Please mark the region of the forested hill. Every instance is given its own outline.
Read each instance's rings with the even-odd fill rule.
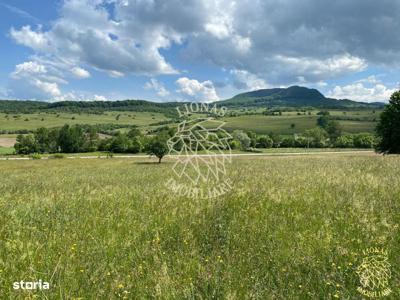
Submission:
[[[100,112],[105,111],[125,111],[152,112],[171,113],[175,114],[175,107],[179,104],[176,102],[169,102],[161,103],[142,100],[124,100],[122,101],[70,101],[56,102],[48,104],[47,110],[68,111],[89,111],[93,112],[98,111]]]
[[[48,104],[47,102],[33,101],[11,100],[0,100],[0,111],[3,112],[16,112],[20,113],[36,111],[46,108]]]
[[[304,87],[293,86],[288,88],[283,88],[265,89],[239,94],[230,99],[216,102],[218,105],[222,105],[230,107],[251,108],[257,107],[266,108],[274,108],[278,107],[287,108],[293,107],[295,108],[304,107],[327,108],[379,108],[385,105],[380,102],[368,103],[358,102],[350,100],[339,100],[326,97],[317,90]],[[41,111],[52,111],[71,112],[75,113],[80,112],[100,113],[106,111],[134,111],[161,112],[165,114],[175,114],[175,107],[184,103],[180,102],[166,102],[162,103],[143,100],[103,101],[72,101],[50,102],[28,101],[4,100],[0,100],[0,112],[25,113]]]
[[[166,114],[176,114],[175,107],[179,104],[175,102],[160,103],[141,100],[106,101],[70,101],[50,102],[28,101],[4,100],[0,100],[0,111],[11,113],[28,113],[42,111],[40,112],[52,111],[78,113],[79,112],[100,113],[106,111],[123,111],[156,112],[160,112]]]
[[[385,104],[379,102],[369,103],[358,102],[346,99],[342,100],[327,98],[317,90],[298,86],[293,86],[288,88],[283,88],[263,89],[239,94],[230,99],[218,102],[222,105],[232,107],[307,107],[330,108],[360,108],[364,107],[368,108],[381,107]]]

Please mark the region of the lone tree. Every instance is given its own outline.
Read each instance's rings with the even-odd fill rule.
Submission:
[[[251,143],[251,139],[249,138],[248,134],[241,130],[235,130],[232,135],[235,140],[239,141],[242,150],[246,150],[250,147]]]
[[[168,153],[168,149],[167,144],[168,136],[163,134],[161,134],[152,138],[147,147],[147,152],[149,155],[153,155],[155,156],[159,159],[159,163],[161,163],[162,158]]]
[[[396,91],[398,92],[393,93],[390,99],[389,103],[385,108],[380,117],[380,120],[377,126],[376,131],[378,135],[379,139],[376,149],[378,152],[392,154],[400,154],[400,91]]]

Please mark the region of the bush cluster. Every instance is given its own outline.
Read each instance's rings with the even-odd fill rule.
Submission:
[[[31,154],[35,153],[39,154],[48,153],[81,153],[99,151],[104,151],[114,153],[130,153],[135,154],[144,151],[157,156],[160,152],[165,152],[166,145],[166,140],[175,132],[169,128],[165,128],[152,135],[144,136],[139,129],[133,128],[127,133],[118,132],[113,136],[104,138],[100,138],[97,126],[65,125],[61,128],[48,129],[46,128],[40,128],[32,134],[24,135],[21,134],[17,136],[17,140],[15,146],[16,154]],[[159,147],[160,141],[164,143],[165,147]],[[163,148],[162,151],[158,148]]]
[[[247,132],[240,130],[235,130],[232,134],[233,139],[230,142],[231,149],[238,149],[248,151],[254,151],[255,148],[324,148],[328,147],[341,148],[374,148],[377,142],[376,136],[370,133],[346,134],[338,136],[334,138],[324,129],[320,127],[316,127],[306,131],[300,135],[285,136],[277,135],[272,133],[268,135],[257,135],[252,132]]]

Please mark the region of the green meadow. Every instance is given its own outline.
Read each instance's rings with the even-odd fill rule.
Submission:
[[[363,299],[356,289],[361,285],[356,271],[364,257],[363,250],[374,246],[387,250],[392,274],[388,284],[393,292],[387,299],[399,299],[400,277],[400,243],[399,236],[400,208],[400,156],[357,154],[315,154],[311,156],[253,157],[234,158],[226,176],[233,182],[233,190],[218,198],[206,200],[175,196],[164,184],[172,175],[172,161],[155,164],[148,158],[126,159],[76,159],[13,161],[0,161],[2,179],[0,183],[0,299]],[[14,280],[36,281],[40,279],[50,282],[50,290],[32,291],[12,290]]]
[[[295,112],[284,112],[281,116],[250,115],[244,115],[244,114],[234,117],[223,118],[226,123],[225,128],[229,130],[241,130],[246,129],[261,134],[268,134],[272,132],[276,134],[288,135],[296,133],[302,133],[306,130],[315,128],[317,123],[318,115],[316,115],[317,111],[313,111],[311,115],[299,115]],[[342,127],[344,132],[350,133],[369,132],[374,132],[376,125],[376,121],[379,117],[379,113],[374,113],[370,110],[364,111],[347,111],[344,115],[342,111],[330,111],[331,116],[334,117],[341,118],[338,122]],[[293,128],[290,126],[294,124]]]
[[[41,127],[51,128],[65,125],[84,124],[92,125],[101,124],[114,124],[122,127],[127,126],[119,131],[127,131],[129,126],[136,126],[143,129],[147,129],[157,127],[157,123],[172,119],[161,113],[141,112],[130,112],[108,111],[101,114],[85,113],[53,113],[9,114],[0,113],[0,129],[9,131],[22,130],[35,130]],[[272,132],[276,134],[288,135],[296,133],[302,133],[308,129],[315,128],[318,116],[316,110],[310,111],[311,115],[298,115],[297,112],[283,112],[281,116],[267,116],[260,114],[260,111],[249,111],[259,113],[254,115],[248,115],[240,110],[233,110],[239,116],[222,118],[226,123],[225,128],[232,131],[236,129],[255,132],[259,134],[267,134]],[[375,128],[377,119],[379,118],[379,111],[374,112],[374,110],[345,111],[331,110],[330,113],[332,117],[341,119],[337,121],[342,125],[344,132],[352,133],[367,132],[373,132]],[[201,115],[196,115],[195,117],[201,117]],[[177,126],[172,124],[169,126]],[[293,128],[290,126],[294,124]]]
[[[4,155],[13,154],[14,152],[14,148],[10,147],[0,147],[0,155]]]
[[[152,123],[163,121],[167,119],[162,113],[140,112],[125,112],[109,111],[102,114],[74,113],[42,113],[20,114],[8,114],[0,113],[0,129],[3,130],[24,130],[22,129],[33,130],[42,127],[50,128],[55,127],[60,127],[66,124],[72,125],[77,124],[86,124],[90,125],[105,124],[147,126]]]

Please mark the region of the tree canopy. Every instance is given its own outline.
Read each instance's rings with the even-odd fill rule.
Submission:
[[[390,99],[389,103],[385,108],[380,117],[380,120],[378,124],[376,129],[379,139],[376,149],[378,152],[392,154],[400,154],[400,91],[396,91],[398,92],[393,93]]]
[[[161,133],[152,138],[149,143],[147,147],[147,152],[149,155],[153,155],[157,157],[159,160],[160,164],[162,159],[168,152],[167,139],[168,141],[169,137],[167,134]]]

